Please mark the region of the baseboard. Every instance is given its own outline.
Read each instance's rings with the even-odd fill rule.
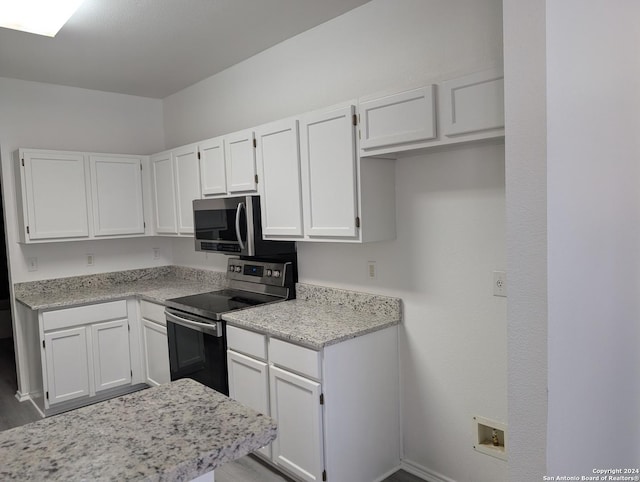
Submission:
[[[44,413],[38,405],[33,398],[29,397],[28,399],[31,403],[36,409],[43,419],[44,417],[45,419],[45,415]]]
[[[389,477],[394,474],[402,468],[400,464],[398,466],[392,469],[378,478],[373,481],[374,482],[381,482],[388,478]]]
[[[430,469],[429,469],[409,460],[405,459],[401,463],[401,468],[405,471],[411,474],[421,478],[429,482],[456,482],[456,481]]]
[[[16,399],[20,402],[23,402],[31,399],[30,395],[22,393],[18,390],[15,395]]]

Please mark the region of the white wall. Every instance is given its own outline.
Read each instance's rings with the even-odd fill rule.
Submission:
[[[539,481],[546,473],[547,379],[547,198],[546,109],[545,2],[525,0],[504,0],[504,29],[506,145],[505,143],[507,209],[508,331],[509,481]],[[554,472],[552,475],[573,475]]]
[[[640,92],[640,60],[638,56],[640,3],[629,0],[585,2],[570,0],[562,2],[547,2],[548,203],[549,373],[548,466],[550,474],[591,474],[592,468],[614,468],[637,467],[640,460],[640,246]]]
[[[18,237],[17,211],[15,195],[12,152],[21,147],[115,153],[148,154],[162,150],[164,146],[162,122],[162,103],[158,100],[45,84],[0,78],[0,143],[2,162],[2,187],[7,218],[5,222],[12,283],[58,277],[157,265],[159,260],[153,260],[151,245],[161,248],[164,265],[171,256],[171,243],[164,239],[132,239],[119,242],[117,247],[109,241],[79,241],[71,243],[50,243],[24,246],[17,243]],[[38,257],[38,272],[27,272],[26,257]],[[88,252],[95,255],[95,266],[86,267],[85,256]]]
[[[398,237],[395,241],[362,245],[298,243],[301,281],[401,296],[406,306],[401,349],[405,457],[424,475],[439,474],[458,481],[506,481],[506,462],[472,451],[472,415],[480,415],[506,422],[506,299],[491,296],[492,270],[505,268],[504,148],[500,145],[475,145],[396,161]],[[432,81],[502,64],[502,20],[500,0],[442,2],[418,0],[374,0],[364,6],[279,45],[164,100],[166,147],[173,147],[394,87]],[[179,239],[173,245],[174,259],[197,263],[189,243]],[[365,279],[367,260],[376,260],[380,276],[373,283]]]

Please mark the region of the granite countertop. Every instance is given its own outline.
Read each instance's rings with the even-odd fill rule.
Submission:
[[[225,314],[223,318],[228,324],[259,332],[316,350],[352,338],[364,335],[399,323],[402,316],[400,299],[396,298],[323,287],[298,283],[296,287],[297,299],[255,307]]]
[[[174,382],[109,400],[9,430],[0,433],[0,480],[104,480],[187,481],[211,471],[224,463],[238,458],[266,445],[276,438],[277,428],[274,421],[193,380],[183,379]]]
[[[30,282],[15,284],[15,299],[33,310],[50,309],[133,297],[137,297],[161,304],[167,299],[206,292],[226,287],[226,272],[204,270],[175,266],[162,266],[164,267],[142,269]]]

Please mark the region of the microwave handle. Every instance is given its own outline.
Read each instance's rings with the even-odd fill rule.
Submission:
[[[242,210],[245,206],[243,202],[240,202],[237,207],[236,213],[235,226],[238,242],[242,251],[244,251],[246,247],[242,239],[241,240],[240,220],[240,216],[241,208]]]

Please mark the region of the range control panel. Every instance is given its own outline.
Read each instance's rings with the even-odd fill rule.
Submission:
[[[277,286],[285,286],[290,274],[291,266],[290,262],[281,263],[250,260],[242,260],[238,258],[229,258],[228,263],[227,278],[233,280],[238,280]]]

